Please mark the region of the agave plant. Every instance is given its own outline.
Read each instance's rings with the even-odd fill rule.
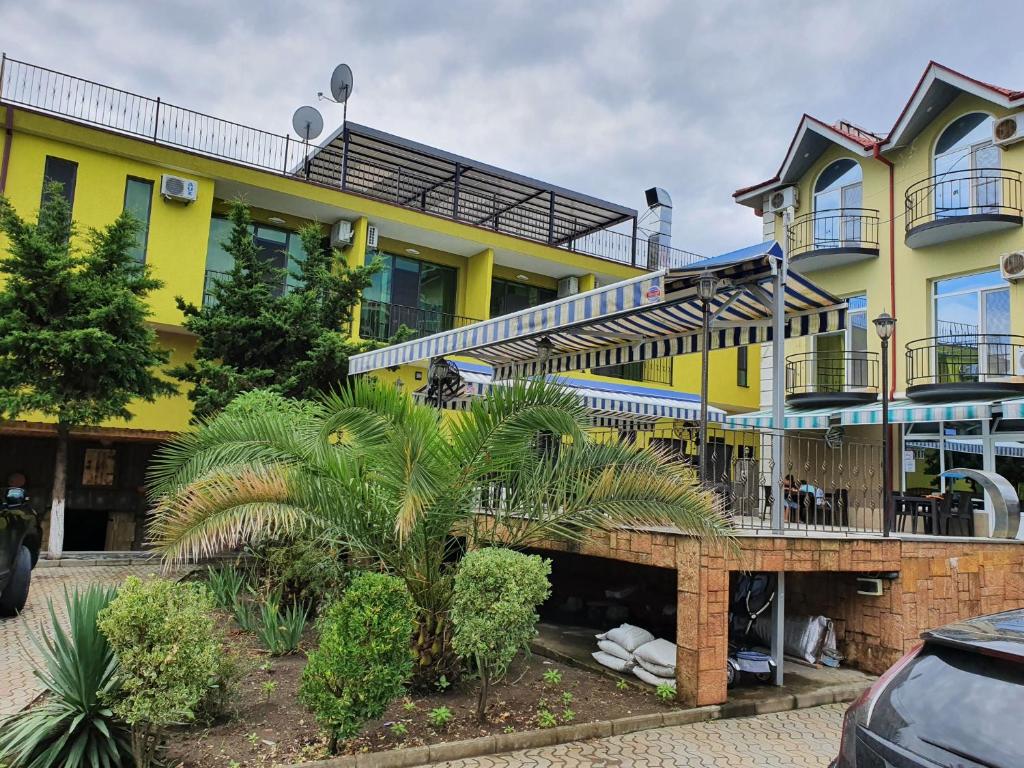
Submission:
[[[696,485],[691,470],[662,453],[622,442],[596,441],[587,431],[588,415],[578,396],[543,381],[517,382],[493,389],[451,420],[392,387],[361,381],[313,406],[282,401],[278,407],[230,408],[195,431],[180,436],[157,455],[150,478],[156,506],[151,530],[152,542],[168,561],[193,559],[265,537],[298,534],[325,537],[347,548],[355,558],[376,563],[405,580],[419,609],[416,649],[422,679],[453,674],[455,660],[449,646],[453,567],[460,546],[487,543],[521,548],[551,538],[582,540],[591,530],[631,526],[674,526],[697,536],[726,537],[731,529],[709,495]]]
[[[61,626],[51,601],[49,605],[51,637],[42,632],[32,638],[43,658],[43,668],[35,671],[45,688],[46,696],[40,704],[0,722],[0,764],[16,768],[48,768],[52,766],[102,768],[131,764],[130,740],[125,726],[116,720],[107,703],[116,695],[119,685],[117,660],[105,637],[97,629],[97,616],[116,595],[116,589],[93,585],[81,591],[64,592],[64,600],[69,623],[67,631]]]

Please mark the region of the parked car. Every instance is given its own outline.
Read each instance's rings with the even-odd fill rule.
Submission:
[[[1024,610],[1016,610],[958,622],[923,634],[923,642],[905,655],[848,708],[844,718],[840,751],[830,768],[905,768],[949,766],[968,768],[1007,768],[1024,764],[1024,730],[1019,725],[1024,706]]]
[[[41,544],[41,520],[30,504],[23,488],[11,487],[6,489],[0,508],[0,615],[9,616],[21,612],[27,600],[31,579],[31,572],[38,560]]]

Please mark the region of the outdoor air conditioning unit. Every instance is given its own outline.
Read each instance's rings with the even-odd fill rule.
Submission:
[[[367,247],[375,249],[378,248],[379,240],[379,233],[377,227],[370,224],[367,229]]]
[[[993,125],[993,143],[998,146],[1007,146],[1015,143],[1024,140],[1024,113],[1008,116],[995,121]]]
[[[777,190],[766,195],[764,199],[764,213],[774,213],[779,212],[791,207],[795,209],[799,206],[799,196],[797,187],[793,186],[789,186]]]
[[[579,293],[579,281],[577,276],[568,276],[559,279],[557,289],[557,297],[562,298]]]
[[[194,180],[163,173],[161,177],[160,193],[165,200],[183,202],[187,204],[196,201],[198,194],[198,183]]]
[[[1002,277],[1009,281],[1015,281],[1024,280],[1024,251],[1016,251],[1014,252],[1005,253],[1000,256],[1000,269]]]
[[[335,223],[332,227],[330,235],[330,242],[333,247],[340,247],[348,245],[352,242],[353,236],[352,223],[343,219]]]

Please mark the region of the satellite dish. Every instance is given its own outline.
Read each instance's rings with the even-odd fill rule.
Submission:
[[[323,118],[317,109],[310,106],[302,106],[295,111],[292,123],[294,131],[305,141],[309,141],[316,138],[322,133],[324,126]]]
[[[333,99],[339,103],[345,103],[352,94],[353,84],[353,74],[351,68],[346,64],[342,63],[335,68],[332,74],[330,84],[330,89]]]

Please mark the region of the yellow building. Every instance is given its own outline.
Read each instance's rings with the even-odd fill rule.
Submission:
[[[871,321],[885,311],[898,318],[889,348],[890,393],[894,400],[894,488],[919,497],[940,488],[939,472],[962,467],[995,471],[1024,493],[1024,304],[1024,239],[1021,180],[1024,160],[1024,93],[985,83],[931,62],[887,135],[876,135],[847,122],[829,123],[804,114],[776,174],[771,179],[737,191],[734,199],[763,218],[765,238],[786,241],[790,266],[849,303],[847,331],[787,343],[786,393],[793,420],[813,408],[819,431],[829,427],[849,440],[878,444],[881,433],[878,422],[882,345]],[[800,469],[813,474],[815,462],[794,459]],[[953,488],[970,494],[970,484],[960,479]],[[772,377],[761,375],[762,386],[768,390]]]
[[[365,294],[350,332],[365,339],[387,339],[402,323],[423,335],[550,301],[560,294],[583,291],[665,266],[691,263],[698,257],[645,234],[636,210],[349,122],[311,150],[298,139],[243,126],[139,95],[6,58],[0,68],[0,191],[23,217],[35,215],[45,179],[62,181],[81,232],[108,224],[127,206],[146,224],[137,253],[165,285],[151,296],[152,322],[176,364],[189,359],[196,342],[183,328],[175,296],[200,304],[211,280],[231,266],[222,246],[227,202],[240,197],[253,207],[255,241],[266,257],[282,267],[303,257],[295,231],[305,222],[317,222],[351,265],[380,256],[386,267]],[[131,549],[142,544],[145,467],[155,446],[190,423],[190,402],[182,395],[132,406],[133,419],[75,431],[69,470],[66,550]],[[53,428],[42,418],[0,423],[0,477],[23,474],[36,505],[48,508]],[[585,374],[607,386],[627,385],[662,392],[696,392],[699,388],[699,361],[679,358]],[[747,351],[726,350],[712,355],[712,403],[736,413],[758,406],[758,367],[747,363]],[[409,366],[383,375],[412,389],[422,388],[426,370]]]

